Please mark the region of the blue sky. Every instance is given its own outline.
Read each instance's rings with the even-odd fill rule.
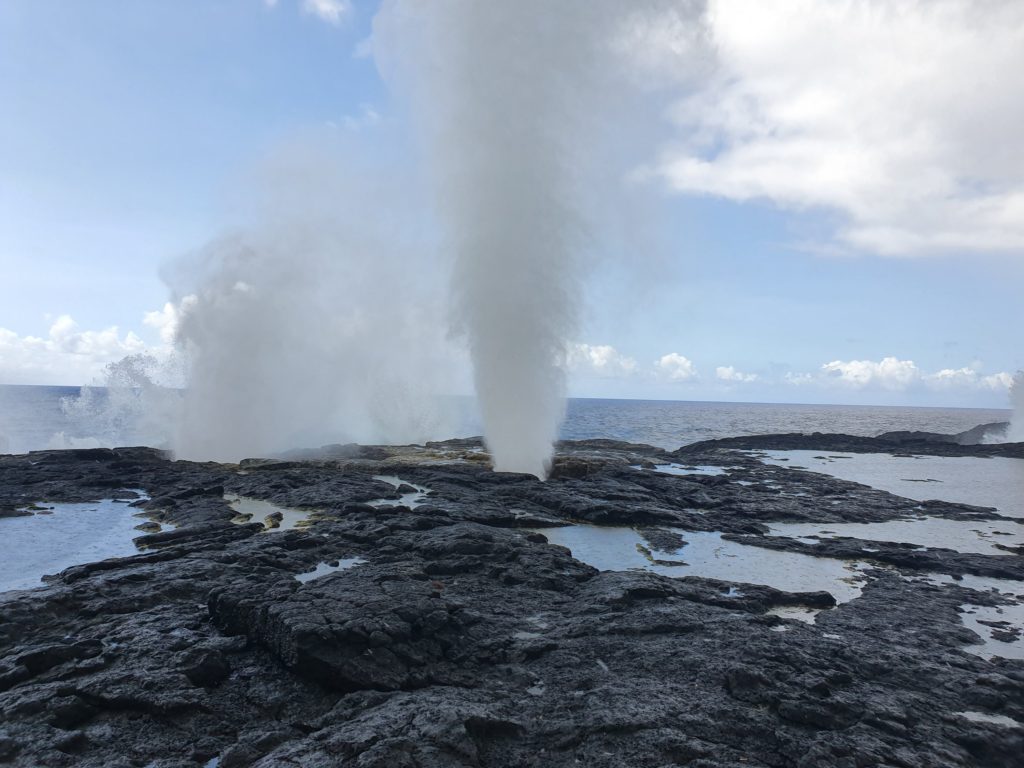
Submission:
[[[1024,14],[994,2],[970,33],[961,22],[972,4],[946,2],[942,19],[913,3],[897,21],[871,16],[841,19],[827,11],[765,3],[712,4],[717,66],[695,84],[664,30],[637,48],[651,79],[659,80],[658,130],[637,131],[628,155],[648,159],[636,238],[627,229],[585,279],[582,321],[570,355],[570,393],[578,395],[650,398],[1004,406],[1009,375],[1023,366],[1024,158],[1016,118],[1024,115],[1024,86],[1006,73],[1019,63]],[[324,130],[368,134],[362,145],[392,161],[413,157],[407,113],[383,82],[368,51],[376,2],[228,0],[147,2],[7,0],[0,11],[0,383],[86,383],[123,354],[168,346],[167,317],[156,317],[170,297],[160,270],[237,224],[267,155]],[[779,53],[822,38],[831,42],[818,67]],[[893,77],[908,60],[920,63],[905,77]],[[751,28],[772,38],[752,40]]]

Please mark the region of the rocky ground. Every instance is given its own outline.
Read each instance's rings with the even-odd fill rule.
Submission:
[[[646,446],[597,440],[562,444],[550,481],[491,472],[477,441],[458,441],[407,448],[338,447],[279,460],[226,465],[174,462],[149,449],[56,451],[0,458],[0,518],[35,504],[122,498],[170,531],[140,535],[138,555],[68,568],[37,590],[0,593],[0,763],[21,766],[220,766],[500,767],[525,766],[816,766],[861,767],[1021,766],[1024,729],[966,718],[964,711],[1024,721],[1024,661],[983,658],[963,650],[979,638],[960,621],[963,604],[998,606],[1010,597],[913,578],[928,573],[1024,580],[1024,559],[1019,552],[983,555],[845,538],[814,544],[768,535],[768,522],[875,522],[922,515],[966,520],[999,519],[995,511],[938,502],[917,502],[818,474],[769,466],[734,448],[798,447],[818,450],[953,451],[955,455],[1018,455],[1015,449],[889,438],[866,445],[846,436],[782,437],[698,444],[671,454]],[[777,606],[829,607],[836,602],[828,592],[792,593],[689,576],[672,578],[643,571],[599,572],[548,541],[537,529],[581,522],[639,528],[652,560],[679,549],[687,531],[721,531],[730,541],[872,563],[862,596],[823,611],[812,625],[768,613]],[[241,518],[225,494],[311,511],[308,526],[268,531],[276,522]],[[670,462],[728,466],[728,474],[672,476],[651,469]],[[296,579],[324,563],[351,566],[305,582]]]

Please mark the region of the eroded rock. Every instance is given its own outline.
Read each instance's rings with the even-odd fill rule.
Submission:
[[[0,593],[0,763],[21,766],[197,766],[216,758],[222,768],[337,765],[372,766],[805,766],[1014,766],[1024,748],[1024,730],[963,719],[960,711],[992,712],[1024,723],[1024,662],[966,654],[977,637],[960,622],[961,605],[1004,605],[1008,597],[918,578],[927,572],[1021,579],[1021,554],[973,555],[842,538],[809,544],[767,535],[769,521],[874,522],[921,514],[919,503],[821,475],[769,467],[720,443],[686,450],[686,463],[730,467],[724,476],[670,475],[652,470],[678,458],[654,448],[602,440],[562,444],[552,480],[491,473],[478,440],[406,448],[330,446],[319,452],[234,465],[176,463],[149,449],[69,451],[0,458],[0,509],[42,501],[84,501],[136,487],[152,498],[135,502],[149,517],[179,527],[139,538],[140,555],[69,568],[34,591]],[[734,542],[844,559],[871,560],[860,596],[838,605],[830,592],[785,592],[768,586],[639,571],[598,572],[532,529],[581,521],[638,527],[653,561],[675,552],[686,562],[687,532],[721,531]],[[225,493],[310,512],[310,527],[269,532],[258,524],[235,524]],[[955,519],[997,519],[992,511],[939,503],[923,513]],[[366,503],[428,487],[429,502],[414,509]],[[781,605],[822,609],[814,624],[786,620],[766,612]],[[360,561],[305,583],[294,578],[325,562]],[[394,490],[374,477],[399,477]],[[984,448],[935,442],[955,451]]]

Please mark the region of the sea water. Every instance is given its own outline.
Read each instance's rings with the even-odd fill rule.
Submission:
[[[568,401],[566,418],[561,431],[562,439],[608,438],[643,443],[671,450],[697,441],[744,435],[786,432],[832,432],[870,437],[886,431],[911,430],[957,433],[981,424],[1009,420],[1010,411],[997,409],[776,404],[593,399],[575,398]],[[115,444],[138,444],[136,433],[119,437],[111,423],[103,422],[102,434],[97,434],[96,419],[83,420],[79,414],[69,414],[62,402],[71,402],[78,394],[78,388],[61,387],[0,385],[0,452],[19,453],[40,449]],[[457,403],[458,423],[448,427],[452,433],[434,435],[436,439],[477,435],[482,432],[471,398],[453,398]],[[96,408],[102,408],[105,396],[102,388],[92,389]],[[338,442],[347,442],[345,435],[338,435]],[[281,446],[303,448],[317,446]]]
[[[98,561],[114,557],[127,557],[140,552],[132,540],[142,535],[136,528],[141,521],[127,502],[108,499],[85,503],[38,504],[31,515],[0,519],[0,592],[29,589],[44,586],[42,576],[56,574],[73,565]]]

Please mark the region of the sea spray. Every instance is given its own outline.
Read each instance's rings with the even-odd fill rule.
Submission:
[[[53,435],[47,447],[55,449],[146,445],[161,448],[169,447],[183,407],[179,361],[173,354],[160,359],[151,354],[137,353],[107,365],[101,379],[93,384],[81,387],[77,395],[61,398],[61,409],[67,421],[67,428]]]
[[[1024,442],[1024,371],[1018,371],[1009,389],[1012,411],[1010,424],[1007,434],[1007,442]]]
[[[526,0],[504,3],[451,0],[427,3],[396,0],[386,3],[374,23],[374,53],[383,76],[409,94],[415,118],[420,124],[436,190],[436,210],[452,265],[453,328],[466,342],[473,365],[476,392],[495,469],[546,476],[564,409],[566,348],[578,325],[579,286],[591,230],[586,201],[595,192],[587,186],[603,156],[593,138],[604,129],[601,105],[615,101],[606,87],[618,28],[627,17],[624,5],[600,0]]]
[[[411,442],[449,435],[442,406],[434,395],[447,390],[443,378],[449,369],[441,300],[431,277],[430,250],[408,241],[409,220],[395,224],[403,207],[403,184],[371,158],[375,155],[354,138],[307,137],[278,151],[257,175],[258,199],[247,225],[166,268],[165,277],[182,307],[176,338],[189,367],[184,411],[175,438],[176,455],[191,459],[236,461],[244,457],[273,455],[286,449],[352,441],[364,443]]]

